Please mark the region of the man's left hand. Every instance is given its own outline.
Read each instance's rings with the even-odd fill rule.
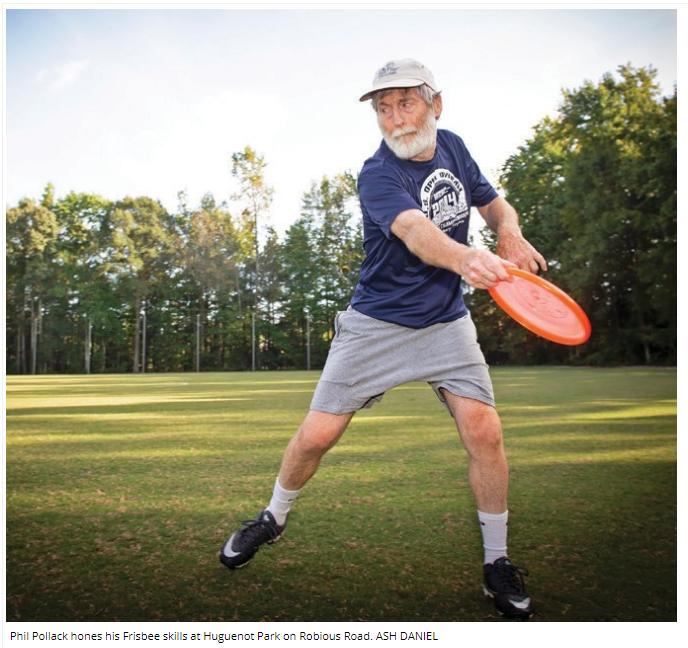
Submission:
[[[510,231],[499,232],[496,250],[497,255],[512,262],[520,269],[536,273],[540,270],[547,271],[547,263],[543,256],[517,231]]]

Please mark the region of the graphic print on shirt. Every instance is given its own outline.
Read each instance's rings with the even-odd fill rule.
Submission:
[[[440,168],[436,170],[426,178],[422,185],[420,194],[422,210],[442,231],[446,232],[452,229],[467,217],[469,212],[464,189],[462,184],[449,170]]]

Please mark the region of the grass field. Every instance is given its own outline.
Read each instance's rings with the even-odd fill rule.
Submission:
[[[230,621],[467,621],[499,618],[481,594],[481,541],[466,473],[467,463],[452,422],[426,385],[413,383],[390,392],[380,404],[357,415],[343,440],[329,453],[292,512],[288,531],[278,544],[264,548],[246,569],[230,572],[219,564],[216,553],[228,534],[243,520],[252,517],[268,501],[283,449],[307,409],[317,372],[257,373],[9,377],[7,381],[7,617],[11,621],[225,620]],[[675,369],[497,368],[492,371],[511,465],[510,552],[515,562],[529,568],[528,586],[539,611],[534,620],[676,620],[676,373]]]

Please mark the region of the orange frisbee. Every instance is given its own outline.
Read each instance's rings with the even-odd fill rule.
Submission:
[[[591,326],[588,318],[583,310],[570,296],[553,284],[535,274],[510,266],[506,268],[513,281],[501,281],[492,288],[488,289],[492,298],[508,315],[530,331],[548,340],[565,345],[579,345],[587,341],[591,334]]]

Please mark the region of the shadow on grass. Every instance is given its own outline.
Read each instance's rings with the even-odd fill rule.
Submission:
[[[138,495],[118,509],[117,500],[60,510],[8,510],[8,620],[314,620],[425,621],[484,620],[494,618],[491,606],[480,597],[480,540],[468,486],[457,492],[453,485],[438,489],[434,479],[413,483],[375,480],[363,489],[332,466],[314,482],[293,515],[284,541],[264,549],[248,568],[233,573],[217,563],[216,552],[233,527],[260,508],[260,497],[234,504],[231,519],[226,516],[227,498],[223,489],[190,494],[182,488],[143,503]],[[670,462],[616,463],[601,465],[564,464],[522,468],[512,492],[511,550],[515,561],[530,567],[529,589],[538,603],[538,620],[676,620],[675,472]]]
[[[7,620],[32,621],[91,620],[460,621],[497,619],[490,604],[481,597],[481,541],[467,475],[467,461],[451,419],[424,384],[393,390],[378,407],[359,414],[341,442],[329,453],[297,504],[283,541],[262,551],[246,569],[230,573],[216,560],[220,545],[241,521],[254,516],[269,498],[283,448],[300,421],[311,395],[303,388],[314,374],[250,376],[191,376],[188,386],[181,377],[139,376],[130,384],[120,376],[110,378],[79,404],[71,401],[74,385],[88,385],[90,378],[39,381],[52,387],[49,399],[39,390],[14,393],[8,414],[7,491]],[[504,392],[502,411],[512,474],[510,497],[510,552],[515,562],[531,569],[528,585],[539,611],[536,620],[676,620],[676,465],[675,372],[532,368],[496,372],[496,386]],[[93,403],[119,380],[122,399],[149,398],[147,403]],[[283,388],[261,391],[260,386],[276,384]],[[31,379],[16,382],[28,389]]]

